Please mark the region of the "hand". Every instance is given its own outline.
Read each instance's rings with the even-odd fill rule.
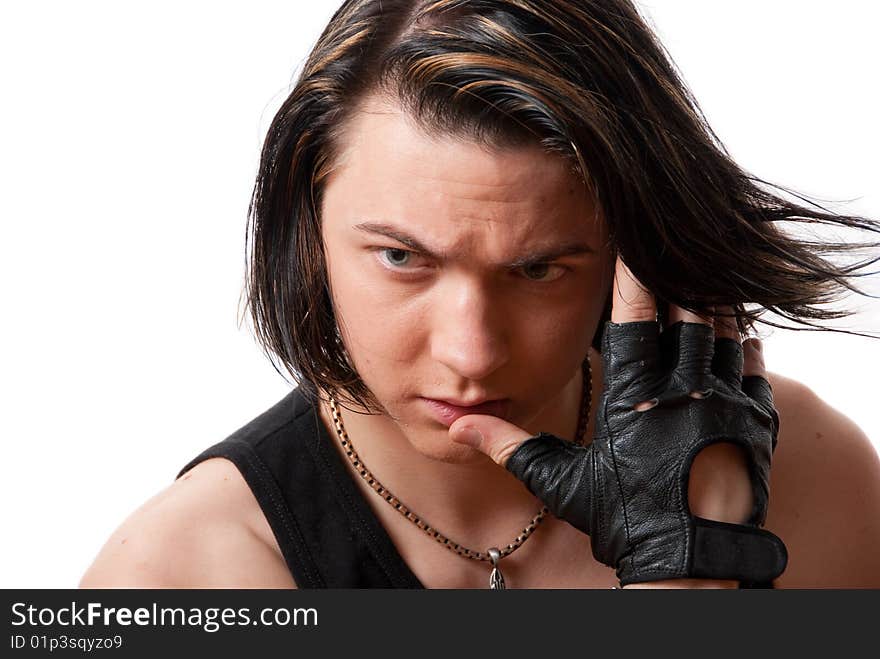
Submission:
[[[743,375],[743,346],[725,330],[715,340],[712,324],[673,306],[669,317],[695,318],[701,322],[678,320],[660,333],[653,296],[641,286],[618,258],[612,320],[605,325],[602,354],[605,384],[598,406],[595,437],[588,448],[579,447],[547,433],[532,435],[498,418],[472,414],[457,420],[449,430],[453,441],[467,441],[461,431],[470,425],[484,436],[479,448],[515,475],[557,515],[591,536],[592,551],[598,561],[615,568],[622,585],[668,579],[698,578],[769,581],[783,572],[788,558],[784,545],[776,535],[758,528],[766,517],[770,461],[779,429],[769,382],[760,374]],[[691,462],[702,449],[717,442],[722,446],[742,449],[749,465],[753,505],[745,525],[714,521],[696,515],[689,509],[688,485]]]

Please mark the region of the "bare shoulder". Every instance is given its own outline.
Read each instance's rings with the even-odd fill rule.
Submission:
[[[278,549],[267,522],[243,477],[233,463],[223,458],[211,458],[200,463],[134,511],[110,537],[80,581],[80,588],[111,588],[116,587],[155,588],[294,588],[295,584]]]
[[[788,568],[775,583],[782,588],[880,588],[880,456],[863,430],[849,418],[823,400],[805,384],[778,374],[767,372],[781,424],[771,470],[770,500],[765,528],[777,534],[786,544],[789,554]]]

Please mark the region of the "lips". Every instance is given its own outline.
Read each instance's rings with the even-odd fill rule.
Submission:
[[[504,399],[492,401],[472,406],[458,406],[439,400],[426,398],[422,398],[430,415],[443,425],[450,426],[459,418],[471,414],[481,414],[494,416],[505,419],[509,417],[510,405],[510,399]]]

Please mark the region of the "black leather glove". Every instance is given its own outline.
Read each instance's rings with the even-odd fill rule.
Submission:
[[[679,321],[662,332],[657,321],[614,323],[605,324],[602,346],[605,385],[597,410],[595,438],[586,449],[544,432],[523,442],[505,464],[555,514],[591,536],[592,552],[598,561],[615,568],[621,585],[666,579],[693,578],[767,582],[779,576],[787,565],[787,552],[781,538],[759,527],[765,522],[769,495],[768,480],[772,453],[775,448],[779,423],[768,380],[759,376],[742,376],[743,350],[738,340],[722,337],[715,340],[711,325]],[[689,472],[694,457],[704,446],[723,440],[742,446],[748,458],[755,503],[749,520],[742,525],[703,519],[690,514],[687,491]],[[633,409],[638,402],[656,399],[656,406],[641,412]],[[691,391],[703,392],[704,398],[691,398]]]

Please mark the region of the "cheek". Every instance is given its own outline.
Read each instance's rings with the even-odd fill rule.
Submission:
[[[597,284],[598,277],[587,282],[582,286],[583,304],[562,304],[520,324],[526,329],[518,337],[517,353],[526,358],[520,358],[518,370],[528,391],[523,391],[524,397],[537,400],[544,397],[547,392],[557,391],[567,383],[573,373],[577,371],[592,345],[592,341],[601,320],[607,296],[604,285]]]
[[[608,296],[600,268],[592,268],[581,276],[567,291],[564,296],[552,300],[529,316],[526,310],[520,324],[531,347],[540,351],[585,354],[599,325]]]
[[[333,292],[334,308],[344,342],[359,372],[389,364],[399,369],[399,363],[410,363],[424,327],[420,314],[409,298],[394,294],[394,289],[381,282],[377,282],[373,275],[365,272],[363,261],[359,263],[354,258],[342,262],[338,261],[330,268],[331,288]]]
[[[528,357],[524,367],[532,366],[537,370],[544,373],[560,371],[564,373],[575,367],[588,351],[598,318],[598,312],[593,311],[592,306],[571,304],[567,306],[543,311],[540,315],[519,320],[519,324],[522,329],[517,338],[518,346],[517,352]]]

